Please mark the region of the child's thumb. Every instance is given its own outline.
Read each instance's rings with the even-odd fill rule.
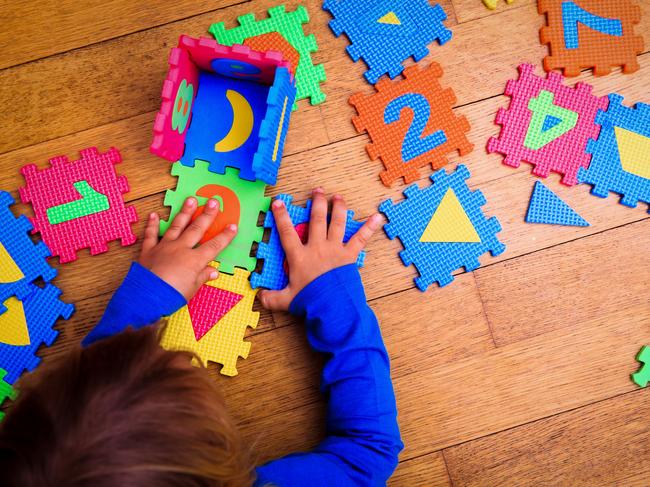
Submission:
[[[258,297],[263,307],[271,311],[287,311],[292,300],[292,296],[288,288],[278,291],[263,290],[258,293]]]

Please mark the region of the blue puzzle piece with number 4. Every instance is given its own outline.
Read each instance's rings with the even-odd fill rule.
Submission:
[[[257,259],[264,259],[262,273],[255,272],[251,274],[251,286],[255,289],[261,287],[274,290],[283,289],[288,283],[288,278],[285,269],[285,253],[282,247],[279,235],[272,212],[268,211],[264,225],[271,230],[269,241],[260,243],[257,252]],[[282,193],[276,199],[283,201],[293,224],[301,238],[305,241],[307,230],[306,226],[310,220],[312,200],[308,200],[305,207],[292,205],[293,197]],[[354,220],[354,211],[348,211],[344,242],[348,241],[358,230],[364,224]],[[359,267],[363,266],[366,252],[362,251],[357,261]]]
[[[428,0],[402,0],[398,2],[391,0],[325,0],[323,8],[331,13],[334,19],[328,24],[337,37],[345,33],[352,44],[346,50],[355,62],[362,58],[370,69],[364,74],[368,82],[375,84],[383,74],[387,74],[393,79],[404,70],[402,63],[412,56],[417,62],[429,54],[428,45],[437,40],[441,46],[451,39],[452,35],[442,22],[448,18],[439,3],[432,7]]]
[[[25,370],[30,371],[37,367],[41,359],[35,355],[41,345],[51,346],[59,333],[53,327],[59,318],[69,319],[74,310],[74,305],[63,303],[59,298],[61,292],[56,286],[49,284],[42,288],[35,287],[34,291],[22,301],[12,297],[5,301],[8,309],[0,318],[0,329],[5,330],[0,337],[8,337],[12,343],[6,343],[0,340],[0,368],[7,370],[6,383],[13,384]]]
[[[597,140],[588,140],[586,152],[593,155],[588,169],[581,168],[578,174],[579,182],[593,185],[591,193],[605,199],[611,191],[622,195],[621,204],[634,208],[640,200],[650,205],[650,105],[638,102],[633,108],[622,105],[623,97],[617,94],[609,94],[610,103],[607,111],[599,110],[595,121],[602,126]]]
[[[479,257],[489,251],[494,257],[504,252],[505,246],[497,238],[497,233],[501,231],[501,225],[495,217],[487,219],[480,208],[487,202],[481,191],[470,191],[466,183],[470,175],[465,165],[459,165],[455,172],[448,175],[444,169],[438,171],[431,176],[432,185],[421,189],[415,183],[404,190],[405,200],[396,204],[389,199],[381,203],[379,210],[387,216],[388,222],[383,228],[390,239],[399,238],[405,248],[399,255],[405,266],[414,265],[420,274],[415,280],[416,286],[423,292],[436,281],[441,288],[454,280],[452,273],[463,266],[468,273],[480,267]],[[458,233],[458,228],[463,228],[462,232]]]
[[[47,263],[46,258],[52,254],[43,242],[34,244],[27,233],[33,228],[27,217],[23,216],[16,218],[9,207],[15,202],[9,193],[0,190],[0,316],[5,310],[4,301],[11,296],[17,296],[19,300],[26,298],[34,289],[32,282],[39,277],[48,282],[56,276],[57,271]]]

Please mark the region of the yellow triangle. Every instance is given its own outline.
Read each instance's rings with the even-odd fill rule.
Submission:
[[[24,275],[1,242],[0,243],[0,284],[5,284],[15,282],[23,278]]]
[[[383,24],[400,25],[401,25],[401,22],[395,13],[396,12],[390,11],[379,19],[378,22]]]
[[[621,163],[623,170],[643,178],[650,179],[650,138],[642,135],[619,127],[615,127],[615,132],[619,153]]]
[[[11,297],[3,303],[7,309],[0,317],[0,343],[16,346],[30,345],[30,340],[28,328],[22,302],[15,297]]]
[[[474,227],[453,190],[449,188],[420,238],[420,242],[444,242],[467,243],[480,243],[480,238]]]

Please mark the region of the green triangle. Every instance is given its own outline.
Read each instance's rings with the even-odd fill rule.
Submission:
[[[524,143],[525,147],[532,150],[538,150],[542,148],[565,134],[571,130],[576,126],[578,119],[578,113],[554,104],[554,93],[545,90],[540,92],[539,96],[530,100],[528,107],[533,113],[532,117]],[[547,122],[548,117],[552,117],[552,121],[560,121],[551,126]]]

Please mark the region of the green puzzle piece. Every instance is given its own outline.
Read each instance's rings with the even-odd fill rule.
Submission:
[[[643,364],[639,370],[639,371],[631,375],[633,381],[640,387],[646,387],[650,381],[650,346],[643,346],[638,354],[636,359]]]
[[[6,398],[15,399],[16,395],[16,392],[11,385],[5,382],[4,379],[6,372],[4,369],[0,368],[0,407],[3,403]],[[4,418],[5,414],[0,410],[0,422]]]
[[[212,24],[208,30],[218,42],[226,45],[241,44],[247,39],[272,32],[278,32],[299,52],[300,60],[296,70],[297,100],[308,98],[313,106],[324,102],[326,97],[319,84],[327,79],[323,65],[314,65],[310,54],[318,50],[317,42],[314,35],[305,36],[302,24],[309,21],[309,16],[306,9],[301,5],[295,11],[287,13],[284,5],[279,5],[268,10],[269,18],[255,21],[255,14],[248,14],[238,17],[239,27],[226,30],[223,22]],[[293,109],[297,109],[297,103],[294,103]]]
[[[576,126],[578,119],[578,113],[554,104],[554,94],[545,90],[540,92],[538,98],[532,98],[529,102],[528,109],[533,112],[532,119],[528,129],[524,143],[525,147],[532,150],[538,150],[565,134]],[[547,129],[546,122],[549,117],[555,120],[555,124]]]
[[[220,201],[220,212],[214,224],[224,226],[229,223],[238,224],[238,233],[232,243],[215,259],[220,263],[219,270],[232,275],[236,266],[252,272],[256,266],[257,258],[249,256],[254,242],[261,242],[265,228],[258,226],[259,212],[268,212],[271,199],[264,196],[266,185],[263,181],[248,181],[240,179],[238,169],[227,167],[224,175],[208,171],[209,162],[196,159],[194,167],[187,167],[178,162],[172,166],[171,174],[179,177],[175,190],[167,190],[163,204],[171,207],[169,221],[161,221],[160,230],[162,235],[169,227],[170,223],[182,207],[185,200],[191,196],[196,197],[201,207],[212,197]]]
[[[75,182],[73,185],[77,192],[81,195],[81,199],[72,201],[64,204],[49,208],[46,212],[48,220],[51,225],[62,223],[111,209],[107,196],[94,190],[86,180]]]

